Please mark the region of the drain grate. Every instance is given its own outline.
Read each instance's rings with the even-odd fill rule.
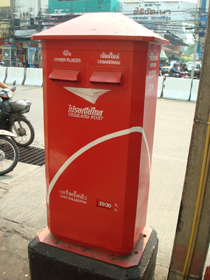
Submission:
[[[45,153],[44,149],[39,148],[35,147],[30,147],[31,146],[27,147],[18,147],[19,151],[19,161],[24,163],[41,166],[45,164]]]

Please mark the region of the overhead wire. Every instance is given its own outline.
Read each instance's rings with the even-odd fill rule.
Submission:
[[[162,34],[166,33],[165,31],[166,27],[171,32],[178,34],[193,34],[196,27],[195,25],[196,19],[195,21],[197,11],[196,8],[192,8],[188,9],[182,9],[170,10],[170,14],[173,16],[176,12],[178,18],[182,13],[187,14],[189,18],[183,23],[183,18],[175,20],[172,19],[168,20],[158,19],[154,20],[150,19],[144,20],[146,19],[141,19],[142,15],[135,15],[131,12],[121,11],[122,12],[129,17],[133,18],[137,22],[144,25],[149,25],[147,24],[153,25],[153,29],[155,29]],[[66,20],[67,17],[74,14],[70,13],[66,16],[62,20],[59,15],[55,16],[51,16],[51,20],[49,17],[51,15],[47,13],[47,8],[41,10],[41,16],[42,17],[38,18],[33,15],[31,16],[35,18],[35,24],[36,26],[36,17],[39,25],[40,23],[44,26],[52,26],[52,18],[55,24]],[[22,6],[20,0],[16,0],[16,3],[14,13],[15,14],[19,13]],[[31,8],[31,0],[27,2],[27,8],[31,14],[32,10]],[[20,18],[20,26],[27,22]],[[153,8],[148,6],[143,9]],[[155,15],[148,15],[147,14],[148,18]],[[192,28],[190,29],[186,29],[184,28]],[[206,14],[205,12],[201,14]],[[2,17],[0,16],[0,17],[2,21]],[[11,20],[7,18],[6,20]],[[72,1],[71,4],[72,7]]]

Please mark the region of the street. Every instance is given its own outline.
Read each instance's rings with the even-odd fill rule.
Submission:
[[[27,99],[32,102],[31,108],[30,112],[25,114],[25,115],[31,122],[35,130],[35,141],[33,142],[33,146],[38,146],[36,147],[44,148],[44,144],[43,123],[43,103],[42,96],[43,88],[39,87],[35,87],[17,86],[13,100],[26,99]]]
[[[174,101],[159,99],[157,103],[156,120],[151,177],[147,223],[158,232],[159,244],[155,280],[162,280],[167,279],[167,274],[172,250],[183,186],[189,147],[194,114],[195,107],[195,103]],[[40,167],[21,163],[18,163],[17,167],[9,174],[0,178],[0,279],[5,280],[15,280],[30,279],[29,273],[27,248],[29,241],[34,238],[36,234],[46,226],[45,187],[44,166]],[[32,145],[44,149],[43,121],[43,113],[42,88],[18,86],[13,100],[24,99],[29,99],[32,103],[31,111],[25,115],[31,122],[35,130],[35,140]],[[210,256],[208,256],[207,264],[210,265]]]

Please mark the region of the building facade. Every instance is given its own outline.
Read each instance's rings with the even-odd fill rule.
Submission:
[[[169,59],[179,59],[180,55],[183,51],[188,32],[194,33],[195,19],[197,14],[196,3],[184,1],[157,1],[153,0],[147,1],[141,1],[129,0],[125,1],[115,0],[30,0],[0,0],[0,61],[2,56],[2,45],[15,44],[17,48],[17,66],[32,64],[38,64],[31,60],[40,57],[41,51],[39,42],[31,42],[30,39],[33,34],[62,22],[78,16],[84,13],[95,12],[120,12],[137,22],[143,25],[158,34],[168,39],[171,43],[170,48],[164,48]],[[207,18],[207,7],[209,0],[202,0],[202,12],[200,24],[205,29]],[[200,36],[203,40],[205,35],[204,32]]]
[[[3,47],[2,47],[6,42],[5,43],[5,38],[8,38],[10,34],[11,15],[10,2],[10,0],[1,0],[0,3],[0,61],[2,61],[3,50],[2,52]]]
[[[48,7],[49,14],[57,14],[55,15],[64,14],[77,14],[77,15],[85,13],[96,12],[118,12],[118,4],[121,3],[117,0],[85,0],[87,1],[81,0],[77,0],[73,1],[69,0],[49,0],[49,9]]]
[[[190,27],[194,25],[195,21],[196,9],[196,3],[194,3],[183,1],[155,1],[152,0],[148,1],[133,1],[121,2],[119,7],[119,11],[148,28],[169,40],[171,44],[166,48],[164,50],[169,60],[181,60],[181,55],[184,51],[184,47],[188,45],[183,42],[187,39],[186,33],[187,35],[186,27]]]

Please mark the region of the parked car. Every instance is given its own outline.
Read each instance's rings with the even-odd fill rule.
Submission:
[[[200,65],[202,64],[198,61],[195,62],[194,73],[194,78],[195,78],[199,79],[200,77],[200,73],[202,65]],[[193,68],[193,63],[194,62],[190,61],[186,63],[187,68],[191,76],[192,66]]]

